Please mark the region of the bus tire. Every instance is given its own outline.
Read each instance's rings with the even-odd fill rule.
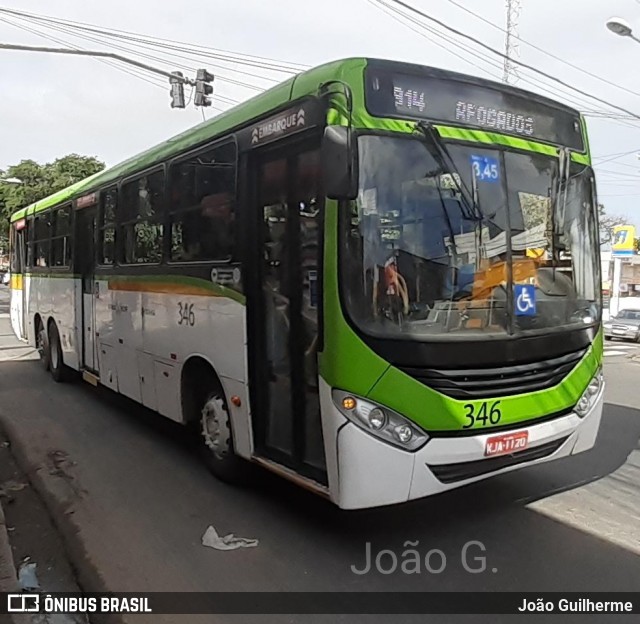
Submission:
[[[49,367],[52,378],[59,383],[65,381],[69,378],[69,370],[64,363],[61,343],[58,330],[55,322],[51,322],[49,326],[49,358],[50,362]]]
[[[211,472],[222,481],[230,483],[244,483],[247,479],[249,468],[249,463],[237,456],[234,449],[233,437],[229,413],[224,394],[220,388],[212,388],[207,392],[203,394],[204,400],[201,407],[199,425],[201,438],[200,450],[203,460]]]
[[[35,322],[36,334],[36,349],[39,353],[41,365],[42,365],[45,371],[50,370],[50,348],[49,339],[42,320],[38,317]]]

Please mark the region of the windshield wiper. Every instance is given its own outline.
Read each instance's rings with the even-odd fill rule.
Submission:
[[[430,146],[434,148],[436,153],[434,155],[442,168],[444,173],[449,173],[453,181],[456,186],[462,200],[465,218],[469,220],[478,221],[482,221],[484,216],[477,201],[467,187],[461,174],[457,166],[446,145],[431,123],[421,121],[416,124],[416,128],[420,130]]]
[[[559,149],[558,158],[559,162],[557,178],[557,183],[554,187],[554,196],[551,202],[551,208],[549,218],[548,228],[550,235],[550,239],[553,275],[555,281],[556,269],[556,247],[557,225],[556,219],[559,215],[563,223],[566,209],[568,190],[570,176],[571,154],[569,148]]]

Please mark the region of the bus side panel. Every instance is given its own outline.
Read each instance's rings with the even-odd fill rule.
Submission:
[[[140,381],[138,367],[138,352],[142,347],[142,326],[141,293],[130,290],[119,290],[115,293],[116,307],[115,326],[118,388],[121,393],[137,402],[141,402]]]
[[[109,281],[105,277],[97,280],[98,295],[95,300],[95,317],[97,353],[97,361],[96,366],[101,383],[113,390],[118,392],[117,366],[115,355],[116,351],[115,347],[117,343],[115,328],[116,310],[116,292],[109,289]]]
[[[22,274],[11,274],[10,309],[10,318],[13,331],[17,337],[22,338],[25,334],[25,329],[23,326],[23,292],[24,282]]]
[[[70,275],[62,275],[47,279],[51,304],[50,316],[56,323],[62,346],[64,364],[78,371],[81,363],[80,354],[82,345],[78,348],[76,313],[76,293],[80,279],[75,279]]]
[[[165,284],[162,289],[174,292],[142,292],[143,324],[143,349],[158,362],[156,380],[156,395],[158,399],[158,411],[174,420],[182,421],[180,397],[181,368],[189,358],[196,356],[210,363],[223,384],[227,398],[233,395],[240,397],[241,406],[230,406],[236,452],[245,457],[250,457],[252,446],[251,430],[249,418],[249,400],[247,388],[246,359],[245,306],[233,299],[213,294],[194,295],[186,288]]]

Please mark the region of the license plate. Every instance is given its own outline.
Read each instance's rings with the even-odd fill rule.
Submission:
[[[626,332],[626,330],[618,329],[614,329],[613,332],[615,334],[625,334]]]
[[[528,431],[494,436],[487,439],[485,449],[485,456],[494,456],[508,454],[526,449],[528,445]]]

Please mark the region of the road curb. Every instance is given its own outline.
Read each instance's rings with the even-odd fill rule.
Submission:
[[[105,592],[114,591],[107,588],[98,570],[91,560],[79,535],[79,527],[74,521],[69,509],[70,504],[63,491],[58,489],[55,483],[48,480],[38,465],[31,460],[26,446],[10,421],[0,413],[0,427],[11,444],[11,452],[18,466],[27,477],[32,487],[42,500],[51,520],[61,536],[68,559],[73,568],[79,588],[84,592]],[[121,614],[95,614],[90,618],[93,624],[125,624],[128,620]],[[29,624],[31,620],[16,620],[11,624]]]
[[[18,581],[15,563],[12,550],[10,545],[4,512],[0,503],[0,592],[15,593],[21,593],[21,589]],[[12,614],[7,617],[12,624],[28,624],[30,620],[23,614]]]

